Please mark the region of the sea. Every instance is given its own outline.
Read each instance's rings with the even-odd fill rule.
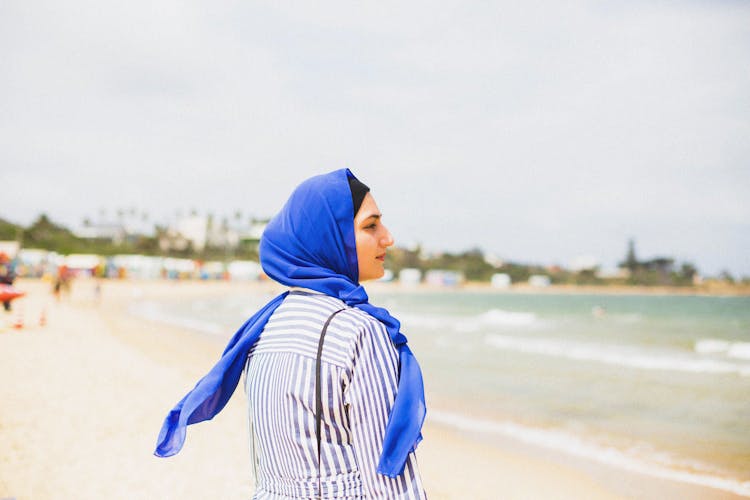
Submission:
[[[509,439],[627,470],[750,496],[750,297],[720,296],[547,293],[525,293],[456,289],[439,290],[405,289],[380,285],[369,295],[372,303],[385,307],[401,321],[403,330],[424,371],[429,420],[468,432],[498,446]],[[133,314],[215,335],[221,341],[229,338],[240,324],[272,296],[249,292],[218,297],[176,301],[138,302],[131,309]]]

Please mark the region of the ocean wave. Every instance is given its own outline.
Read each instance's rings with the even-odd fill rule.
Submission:
[[[489,327],[510,328],[522,328],[526,329],[547,326],[546,322],[533,313],[502,310],[493,308],[484,312],[470,316],[442,314],[420,314],[405,312],[393,312],[406,328],[450,329],[460,332],[475,332]]]
[[[670,371],[718,374],[737,374],[743,376],[750,376],[750,365],[721,360],[695,358],[675,353],[646,351],[630,347],[576,342],[547,338],[528,338],[494,334],[486,335],[485,342],[493,347],[506,350],[583,361],[588,361],[643,370]]]
[[[131,315],[152,321],[213,335],[224,335],[229,333],[226,328],[219,324],[212,322],[168,313],[162,309],[158,303],[147,301],[133,304],[128,310]]]
[[[702,354],[713,354],[726,353],[728,350],[731,344],[729,341],[714,339],[703,339],[696,342],[694,348],[695,352]]]
[[[478,321],[484,324],[489,325],[516,326],[533,326],[539,323],[540,321],[534,313],[509,311],[498,309],[493,309],[481,314],[476,317]]]
[[[614,314],[610,316],[615,322],[625,324],[632,324],[640,322],[643,320],[643,315],[636,313],[626,313],[622,314]]]
[[[649,446],[635,446],[629,450],[622,450],[583,439],[576,435],[557,430],[535,428],[508,421],[494,421],[469,417],[459,414],[432,409],[428,414],[428,420],[465,431],[504,436],[529,444],[555,450],[570,455],[594,461],[629,471],[660,478],[714,488],[733,493],[742,496],[750,496],[750,483],[717,476],[710,473],[713,468],[701,462],[680,460],[665,452],[655,450]],[[689,465],[690,471],[677,469]]]
[[[750,360],[750,342],[734,342],[718,339],[701,339],[696,342],[694,348],[695,352],[701,354],[720,354],[728,357],[737,359]]]

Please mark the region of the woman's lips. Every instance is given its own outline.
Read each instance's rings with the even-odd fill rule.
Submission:
[[[386,254],[382,254],[382,255],[376,257],[376,259],[383,261],[385,260],[385,258]]]

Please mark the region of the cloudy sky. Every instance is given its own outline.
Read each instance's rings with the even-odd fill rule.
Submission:
[[[26,225],[42,212],[72,227],[104,210],[135,207],[159,221],[191,209],[219,214],[273,215],[299,180],[314,174],[348,166],[370,186],[398,243],[454,251],[475,247],[515,261],[565,265],[582,256],[591,256],[611,268],[624,256],[628,238],[635,238],[639,257],[669,256],[690,261],[708,275],[724,269],[750,276],[750,3],[737,1],[575,2],[186,2],[18,1],[0,1],[0,217]]]

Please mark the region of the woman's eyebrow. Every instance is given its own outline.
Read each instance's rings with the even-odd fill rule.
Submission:
[[[379,213],[375,213],[368,216],[364,219],[366,221],[372,218],[379,219],[383,216]]]

